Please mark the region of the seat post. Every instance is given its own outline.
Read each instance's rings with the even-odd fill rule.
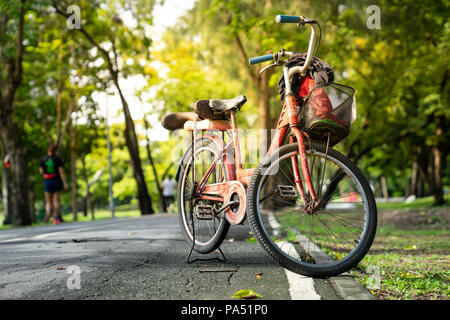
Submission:
[[[232,128],[233,130],[236,129],[237,129],[236,112],[235,110],[231,110],[230,112],[230,116]]]
[[[234,145],[235,157],[235,165],[237,169],[242,169],[241,155],[240,150],[239,138],[236,117],[236,110],[234,110],[236,109],[230,110],[230,116],[232,129],[232,133]]]

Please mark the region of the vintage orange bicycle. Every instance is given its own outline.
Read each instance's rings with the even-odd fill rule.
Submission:
[[[287,269],[306,276],[327,277],[342,273],[355,266],[367,253],[375,236],[377,221],[377,209],[371,188],[361,171],[347,158],[331,147],[346,136],[355,115],[354,88],[332,83],[314,84],[303,97],[292,90],[295,82],[304,84],[312,81],[308,74],[318,48],[318,22],[301,16],[280,16],[275,17],[278,23],[296,23],[298,27],[307,25],[312,28],[308,50],[301,65],[292,66],[290,62],[296,53],[283,50],[279,52],[249,59],[250,65],[272,60],[273,63],[259,71],[263,72],[271,67],[283,66],[284,96],[281,112],[274,136],[266,155],[254,169],[244,169],[242,164],[236,115],[246,101],[246,96],[241,96],[228,100],[198,100],[195,105],[195,112],[174,113],[163,116],[162,125],[169,130],[184,129],[191,132],[192,143],[182,156],[176,178],[178,182],[178,212],[182,233],[195,251],[204,254],[217,250],[225,238],[231,225],[242,224],[247,217],[254,236],[270,257]],[[316,105],[327,103],[331,109],[328,117],[318,116],[314,112]]]

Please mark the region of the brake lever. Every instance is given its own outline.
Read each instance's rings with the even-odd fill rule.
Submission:
[[[273,67],[284,65],[284,61],[280,59],[280,55],[282,58],[284,55],[284,49],[281,49],[279,53],[275,53],[275,57],[274,58],[275,62],[265,67],[259,71],[259,75],[258,79],[262,79],[261,78],[262,73],[263,73],[270,68]]]
[[[262,73],[263,73],[268,69],[272,67],[278,66],[278,65],[277,61],[276,63],[274,63],[265,67],[259,71],[259,79],[261,79],[261,77]]]

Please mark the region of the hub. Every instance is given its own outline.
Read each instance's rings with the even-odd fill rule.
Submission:
[[[239,209],[240,205],[239,196],[237,193],[234,193],[231,197],[231,201],[235,201],[238,203],[230,205],[230,209],[233,213],[237,213]]]
[[[308,215],[312,215],[320,209],[320,201],[318,200],[312,200],[312,201],[307,203],[304,209],[305,211]]]

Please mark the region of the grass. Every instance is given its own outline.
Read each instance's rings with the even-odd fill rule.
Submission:
[[[373,244],[369,252],[356,268],[350,269],[350,274],[375,295],[380,299],[391,300],[450,300],[450,206],[432,207],[433,198],[425,198],[416,200],[410,203],[390,203],[377,205],[379,210],[377,233]],[[327,229],[318,225],[314,225],[314,234],[308,233],[303,229],[309,226],[303,218],[303,226],[299,226],[301,215],[277,217],[282,229],[294,226],[304,235],[314,238],[317,244],[326,239]],[[349,233],[344,229],[333,225],[333,230],[348,239]],[[335,258],[332,249],[328,254]]]
[[[350,273],[375,295],[381,299],[394,300],[450,300],[450,232],[449,224],[450,208],[449,203],[450,195],[446,194],[445,198],[447,202],[445,206],[433,207],[433,197],[420,198],[408,203],[404,202],[392,203],[378,203],[377,206],[380,212],[376,238],[369,252],[356,268]]]
[[[395,202],[377,203],[377,206],[379,210],[393,209],[406,209],[417,210],[424,209],[432,207],[434,202],[434,197],[431,196],[427,197],[419,198],[409,203],[405,201],[401,202]],[[449,206],[450,204],[450,194],[446,194],[444,198],[446,202],[445,206]]]
[[[417,230],[406,230],[398,227],[382,227],[378,228],[376,237],[370,251],[357,267],[353,269],[350,273],[375,295],[382,299],[395,300],[450,299],[450,231],[429,229]]]
[[[375,295],[382,299],[395,300],[422,300],[449,299],[450,295],[449,283],[450,277],[450,273],[445,265],[448,264],[448,257],[444,258],[438,254],[432,254],[426,253],[418,254],[392,253],[387,252],[378,254],[369,254],[360,264],[357,270],[352,270],[350,273]],[[377,276],[379,280],[378,283],[373,281]]]
[[[136,217],[140,217],[141,215],[139,209],[134,209],[127,206],[121,207],[116,208],[115,213],[115,218]],[[95,220],[100,220],[107,219],[111,218],[111,211],[108,209],[101,209],[95,211]],[[79,213],[77,222],[92,221],[90,214],[85,217],[83,214]],[[68,214],[63,216],[64,222],[74,222],[72,214]]]

